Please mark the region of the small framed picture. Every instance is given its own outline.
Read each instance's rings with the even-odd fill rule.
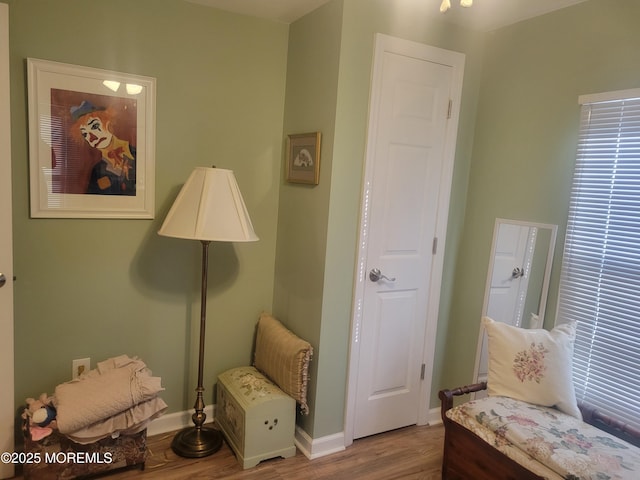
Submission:
[[[149,219],[154,218],[155,172],[155,78],[29,58],[27,62],[28,70],[30,174],[31,218],[124,218]]]
[[[320,155],[321,139],[321,132],[288,135],[287,147],[286,176],[287,181],[293,183],[299,183],[317,185],[319,181]]]

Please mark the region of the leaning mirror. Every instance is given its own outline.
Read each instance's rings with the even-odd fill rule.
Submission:
[[[482,316],[490,316],[494,320],[525,328],[541,328],[543,323],[557,231],[556,225],[517,221],[497,218],[495,223],[493,240],[489,264]],[[478,344],[474,377],[476,382],[487,381],[487,343],[484,328],[481,326]]]

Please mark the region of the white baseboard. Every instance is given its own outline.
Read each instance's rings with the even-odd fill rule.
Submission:
[[[311,438],[302,428],[296,425],[295,438],[295,443],[297,447],[307,458],[311,460],[325,456],[345,450],[345,441],[344,432],[341,432],[316,439]],[[164,415],[152,421],[147,428],[147,436],[157,435],[182,429],[193,425],[191,417],[193,413],[193,409]],[[442,423],[440,412],[440,408],[434,408],[429,410],[428,419],[428,425],[436,425]],[[214,418],[215,405],[207,405],[204,410],[206,417],[206,423],[212,422]]]
[[[346,449],[344,432],[342,432],[315,439],[311,438],[305,431],[296,425],[295,443],[297,447],[305,456],[311,460],[342,451]],[[442,423],[440,408],[434,408],[429,410],[427,421],[429,426],[438,425]]]
[[[441,410],[438,406],[437,408],[433,408],[429,410],[428,417],[427,422],[428,420],[428,425],[432,426],[437,425],[442,423],[441,412]]]
[[[343,432],[313,440],[303,429],[296,425],[295,437],[294,441],[298,449],[309,459],[314,459],[334,453],[345,450],[344,440],[344,436]],[[147,428],[147,436],[157,435],[182,429],[193,425],[192,418],[193,410],[188,410],[164,415],[152,421]],[[212,422],[214,418],[215,405],[207,405],[204,410],[207,417],[206,423]]]
[[[151,436],[182,429],[193,425],[191,417],[194,413],[193,409],[186,411],[176,412],[164,415],[150,422],[149,426],[147,428],[147,435]],[[206,423],[212,422],[214,418],[214,405],[205,406],[204,412],[206,415]]]
[[[298,448],[305,456],[311,460],[345,450],[344,432],[342,432],[316,439],[311,438],[305,431],[296,425],[295,443]]]

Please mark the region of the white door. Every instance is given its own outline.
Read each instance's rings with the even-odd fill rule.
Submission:
[[[353,410],[347,413],[347,430],[352,417],[354,439],[417,423],[424,423],[424,410],[428,408],[441,276],[457,119],[452,110],[458,110],[463,56],[424,45],[379,35],[376,43],[360,240],[358,281],[354,314],[350,368],[350,400]]]
[[[14,395],[13,314],[13,269],[12,265],[11,170],[9,77],[8,20],[8,5],[0,2],[0,275],[0,308],[0,386],[0,452],[14,452]],[[12,464],[0,462],[0,478],[13,477],[14,471]]]

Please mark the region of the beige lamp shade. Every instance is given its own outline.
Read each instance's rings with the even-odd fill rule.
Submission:
[[[253,229],[252,224],[233,172],[229,170],[217,168],[197,167],[191,174],[182,188],[167,215],[158,233],[160,235],[185,239],[209,241],[240,242],[247,242],[259,240]]]

